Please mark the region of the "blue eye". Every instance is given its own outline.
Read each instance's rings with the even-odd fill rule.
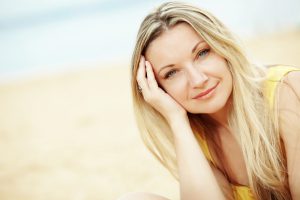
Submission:
[[[197,56],[202,57],[208,54],[210,50],[211,49],[205,49],[201,51],[197,54],[199,55]]]
[[[176,70],[171,70],[165,74],[164,79],[167,79],[171,77],[175,74],[176,74]]]

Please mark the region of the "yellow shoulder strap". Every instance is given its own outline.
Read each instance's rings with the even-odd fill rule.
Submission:
[[[273,66],[268,69],[267,79],[265,87],[265,92],[267,93],[267,97],[271,107],[273,107],[275,90],[278,83],[282,78],[285,75],[289,72],[291,71],[300,70],[300,68],[286,66],[282,66],[278,65],[279,66]],[[215,164],[210,152],[209,149],[206,139],[202,136],[198,134],[195,134],[200,144],[200,146],[207,159],[213,163],[214,164]]]
[[[274,101],[274,97],[276,89],[277,84],[279,83],[282,78],[283,77],[289,72],[293,71],[300,70],[300,68],[293,67],[289,66],[283,66],[279,65],[277,66],[273,66],[268,69],[267,79],[265,91],[267,95],[267,98],[271,107],[273,107]]]

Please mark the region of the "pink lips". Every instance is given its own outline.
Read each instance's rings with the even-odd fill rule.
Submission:
[[[215,89],[218,85],[218,82],[215,86],[203,92],[202,92],[196,96],[192,98],[195,99],[196,99],[204,96],[208,94]]]

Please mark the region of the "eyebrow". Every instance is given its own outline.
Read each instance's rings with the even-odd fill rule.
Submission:
[[[197,42],[195,46],[193,48],[191,52],[193,53],[191,54],[193,54],[201,43],[205,43],[205,41],[204,40],[200,40],[202,41]],[[170,65],[163,66],[158,72],[158,74],[164,69],[169,67],[173,67],[175,65],[173,64],[168,64]]]

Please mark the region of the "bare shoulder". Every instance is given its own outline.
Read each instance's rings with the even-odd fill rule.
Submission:
[[[291,71],[284,77],[279,86],[279,109],[283,109],[288,107],[300,105],[300,71]]]
[[[296,135],[299,136],[300,122],[300,71],[291,71],[284,77],[280,84],[278,89],[279,95],[278,103],[279,115],[280,130],[281,136],[285,141],[293,139]]]
[[[300,89],[300,71],[292,71],[290,72],[289,72],[286,76],[283,81],[284,82],[291,87],[292,87],[293,90],[294,88],[296,93],[297,91],[299,95]]]
[[[300,182],[300,171],[298,170],[300,166],[300,103],[300,71],[293,71],[286,75],[281,83],[278,91],[279,93],[279,100],[278,104],[279,114],[279,123],[280,135],[284,143],[286,155],[288,176],[288,180],[290,189],[293,199],[299,199],[300,195],[300,190],[299,186]]]

